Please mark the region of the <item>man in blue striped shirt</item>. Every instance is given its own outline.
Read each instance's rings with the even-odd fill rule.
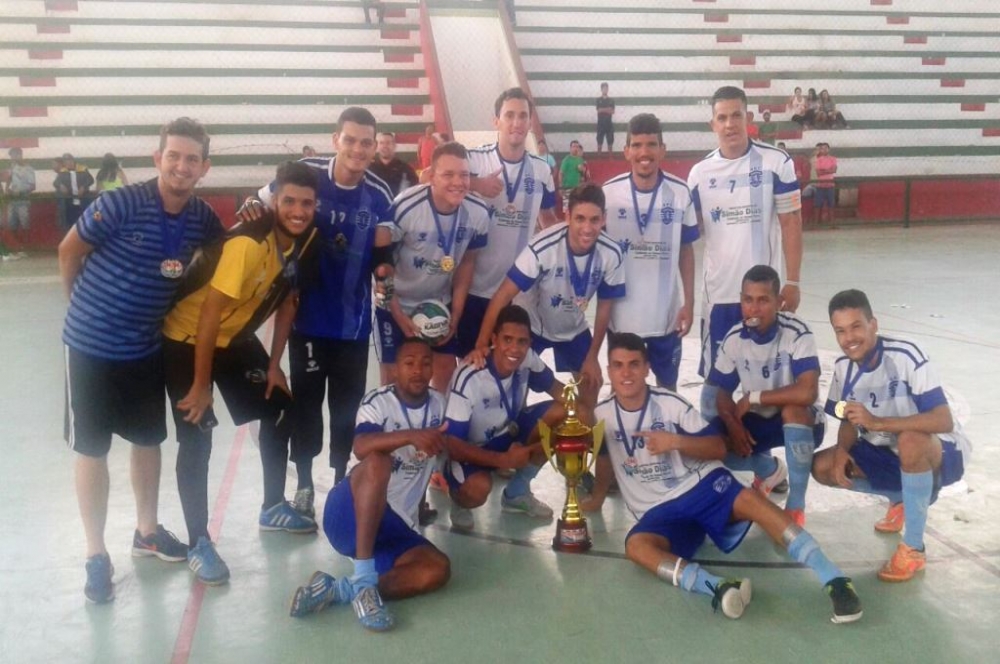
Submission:
[[[198,122],[182,117],[162,127],[154,161],[159,177],[146,183],[127,186],[102,195],[87,208],[59,246],[60,273],[70,302],[63,333],[67,366],[67,442],[77,454],[75,469],[77,495],[87,540],[87,599],[98,604],[114,599],[113,568],[104,542],[109,486],[107,457],[113,433],[132,443],[131,476],[138,511],[132,553],[178,563],[187,559],[187,548],[156,522],[161,458],[159,445],[166,437],[165,389],[161,349],[161,330],[182,275],[197,248],[223,234],[222,223],[207,204],[193,195],[196,184],[209,170],[209,136]]]

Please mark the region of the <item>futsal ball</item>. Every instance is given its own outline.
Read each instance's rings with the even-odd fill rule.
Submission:
[[[418,304],[414,310],[411,318],[420,336],[425,339],[432,342],[447,336],[450,330],[451,315],[447,306],[438,300],[429,300]]]

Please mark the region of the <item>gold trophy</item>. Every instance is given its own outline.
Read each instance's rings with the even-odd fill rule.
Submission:
[[[604,421],[599,422],[595,427],[587,426],[578,419],[576,409],[577,383],[570,383],[565,386],[562,399],[566,410],[566,417],[553,430],[540,420],[538,426],[543,448],[554,469],[566,478],[567,496],[561,517],[557,522],[557,527],[552,546],[555,550],[576,553],[584,552],[590,549],[592,544],[586,520],[581,514],[577,494],[577,486],[582,476],[593,466],[603,442]]]

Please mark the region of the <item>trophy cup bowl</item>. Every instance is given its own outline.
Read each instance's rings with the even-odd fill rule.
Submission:
[[[538,424],[542,445],[547,457],[555,470],[566,478],[567,496],[561,517],[557,522],[556,532],[552,545],[554,550],[577,553],[584,552],[590,549],[591,541],[586,520],[580,512],[577,494],[577,487],[582,476],[593,466],[603,442],[603,421],[592,427],[583,424],[578,418],[576,411],[576,383],[569,383],[563,391],[563,400],[567,414],[561,423],[551,429],[543,421]]]

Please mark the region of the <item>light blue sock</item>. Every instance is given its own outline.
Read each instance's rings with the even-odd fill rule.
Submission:
[[[350,578],[343,577],[335,580],[335,593],[333,602],[336,604],[347,604],[352,602],[356,592]]]
[[[751,471],[753,467],[752,466],[751,457],[744,457],[728,451],[723,461],[724,465],[729,469],[735,471]]]
[[[763,480],[772,475],[778,468],[778,460],[768,452],[766,453],[752,453],[749,458],[751,466],[756,477]]]
[[[356,591],[363,587],[376,586],[378,582],[378,575],[373,557],[368,559],[354,559],[354,574],[350,579],[351,584]]]
[[[529,463],[529,464],[517,470],[506,486],[505,493],[508,498],[512,499],[526,494],[530,492],[530,483],[542,468]]]
[[[708,572],[696,563],[689,562],[682,571],[679,586],[686,591],[698,593],[713,597],[714,595],[714,588],[722,581],[721,577],[716,576]]]
[[[706,382],[703,386],[700,397],[700,408],[702,416],[709,421],[718,416],[716,401],[716,396],[719,390],[719,386],[711,385]]]
[[[922,551],[924,547],[923,537],[925,529],[928,509],[933,489],[933,475],[932,470],[918,473],[901,472],[905,527],[902,541],[908,546]]]
[[[873,488],[867,478],[851,478],[851,490],[872,495],[879,495],[888,498],[892,505],[903,502],[903,494],[899,491],[886,490]]]
[[[788,553],[796,561],[809,567],[816,575],[824,586],[835,578],[845,576],[843,572],[823,553],[819,545],[809,533],[802,529],[788,545]]]
[[[798,424],[784,424],[783,428],[786,454],[786,460],[789,476],[789,489],[785,509],[804,510],[806,493],[808,486],[814,450],[813,432],[811,427]]]

